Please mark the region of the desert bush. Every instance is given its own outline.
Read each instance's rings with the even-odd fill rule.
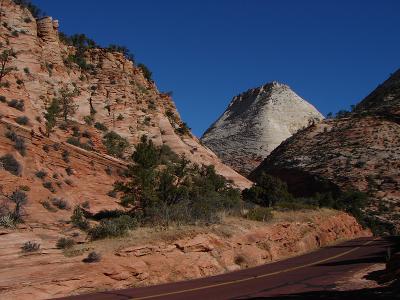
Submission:
[[[14,218],[18,221],[22,221],[22,219],[23,207],[27,204],[28,200],[27,194],[23,191],[19,189],[16,189],[9,197],[10,201],[12,201],[15,205],[14,211],[13,214]]]
[[[94,125],[95,128],[99,130],[104,132],[108,131],[108,129],[106,125],[104,123],[96,122]]]
[[[66,150],[64,150],[62,154],[62,159],[67,163],[71,162],[70,161],[69,156],[70,158],[70,153]]]
[[[39,250],[40,248],[40,244],[34,241],[27,241],[22,245],[21,250],[24,252],[35,252]]]
[[[69,165],[66,169],[65,167],[65,170],[68,176],[71,176],[73,174],[73,170]]]
[[[52,206],[53,205],[59,209],[66,210],[67,210],[69,209],[69,205],[67,201],[61,198],[55,198],[57,197],[51,199]]]
[[[66,179],[65,182],[66,184],[72,186],[73,184],[72,180],[68,179]]]
[[[7,101],[5,96],[1,95],[0,96],[0,102],[5,103]]]
[[[47,181],[42,184],[44,188],[45,188],[52,192],[53,194],[55,191],[55,190],[52,184],[52,182],[48,181]]]
[[[0,227],[7,228],[15,228],[17,222],[16,221],[14,217],[11,213],[6,213],[8,214],[1,215],[0,218]]]
[[[25,116],[20,116],[15,119],[16,123],[20,124],[21,125],[27,125],[29,122],[29,118]]]
[[[101,255],[98,253],[93,251],[92,253],[91,251],[85,259],[83,259],[83,262],[87,263],[91,263],[98,262],[101,260]]]
[[[93,240],[123,236],[125,234],[130,230],[136,227],[138,224],[136,219],[128,215],[123,215],[113,219],[106,219],[102,220],[99,224],[91,228],[88,232],[89,237]]]
[[[73,225],[73,226],[78,228],[82,230],[88,230],[90,226],[89,227],[89,223],[87,220],[81,207],[80,206],[76,206],[71,217],[71,222]]]
[[[265,173],[263,173],[256,179],[256,183],[249,189],[243,190],[242,194],[244,201],[248,201],[261,206],[269,207],[273,206],[280,201],[289,201],[293,199],[293,196],[288,192],[288,188],[286,183],[277,178],[272,176]]]
[[[55,212],[57,211],[51,204],[48,200],[45,200],[40,202],[42,206],[46,209],[51,212]]]
[[[72,248],[75,244],[74,240],[70,238],[67,238],[63,237],[59,239],[58,238],[56,245],[57,248],[60,249],[67,249]]]
[[[47,153],[51,150],[50,149],[49,145],[45,145],[41,148]]]
[[[7,154],[5,155],[0,157],[0,163],[4,169],[14,175],[18,176],[21,174],[22,170],[22,168],[19,162],[15,159],[13,155],[9,154]]]
[[[180,135],[190,135],[190,133],[191,127],[190,129],[184,121],[183,123],[181,123],[179,127],[176,130],[176,132]]]
[[[142,63],[139,63],[138,66],[142,71],[145,78],[150,81],[152,80],[152,73],[147,66]]]
[[[47,176],[47,172],[43,171],[44,170],[40,170],[36,172],[35,175],[37,177],[41,179],[43,179]]]
[[[26,149],[27,149],[25,144],[25,140],[22,138],[17,138],[15,141],[14,148],[23,156],[27,155],[26,154]]]
[[[124,118],[122,114],[119,114],[117,118],[118,121],[122,121]]]
[[[92,125],[94,121],[94,120],[93,116],[89,115],[86,116],[85,115],[83,119],[84,121],[87,125]]]
[[[24,101],[22,100],[13,99],[8,102],[8,106],[9,106],[16,109],[20,111],[24,111],[25,110]]]
[[[111,132],[106,133],[103,138],[103,143],[107,149],[107,153],[116,157],[121,158],[122,158],[124,152],[129,145],[128,141],[112,130]]]
[[[273,219],[273,215],[272,210],[271,208],[261,207],[258,206],[251,209],[247,212],[246,217],[251,220],[266,222],[267,222]]]
[[[93,147],[87,143],[82,143],[79,138],[73,137],[69,137],[66,142],[72,145],[76,146],[89,151],[93,150]]]
[[[27,155],[26,154],[26,149],[25,140],[21,137],[20,137],[13,131],[7,131],[5,135],[7,138],[14,142],[14,148],[23,156]]]

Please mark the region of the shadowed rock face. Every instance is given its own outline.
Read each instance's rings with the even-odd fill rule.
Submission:
[[[216,153],[226,163],[242,174],[247,174],[252,170],[274,149],[283,141],[299,130],[314,122],[321,120],[323,116],[310,104],[301,98],[286,85],[275,82],[272,82],[255,89],[251,89],[233,98],[227,109],[217,121],[206,131],[201,139],[203,143]]]
[[[356,111],[361,113],[364,112],[371,112],[384,114],[389,115],[397,116],[397,121],[400,117],[400,69],[393,73],[390,78],[380,85],[370,94],[356,106]]]
[[[313,125],[299,132],[284,142],[277,148],[251,173],[250,178],[254,179],[263,171],[279,177],[287,182],[292,192],[299,196],[311,195],[333,187],[342,190],[357,189],[368,193],[373,200],[371,206],[366,208],[369,214],[377,216],[380,221],[388,222],[399,229],[400,223],[400,124],[399,119],[400,97],[400,72],[398,71],[356,106],[355,112],[343,118],[329,119]]]

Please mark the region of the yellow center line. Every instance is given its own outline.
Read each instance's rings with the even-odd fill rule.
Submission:
[[[130,300],[138,300],[154,298],[179,294],[201,290],[217,287],[239,283],[257,279],[268,277],[279,274],[285,273],[296,270],[312,266],[319,264],[341,257],[357,250],[364,246],[370,244],[378,238],[374,238],[374,239],[365,243],[360,246],[330,257],[321,260],[306,264],[277,271],[254,276],[220,283],[212,284],[207,285],[195,288],[186,289],[170,292],[163,293],[147,296],[140,297],[130,298]]]

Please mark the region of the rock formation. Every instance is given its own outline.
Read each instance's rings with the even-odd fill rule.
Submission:
[[[388,223],[389,227],[394,226],[393,230],[400,229],[400,125],[399,117],[400,99],[400,91],[399,70],[356,106],[354,112],[337,119],[328,119],[302,130],[284,142],[269,155],[249,177],[254,178],[263,171],[279,177],[287,182],[291,191],[298,196],[307,196],[317,192],[323,192],[327,190],[344,190],[355,189],[368,193],[373,201],[366,211],[372,216],[377,216],[377,221]]]
[[[16,69],[4,77],[0,93],[8,101],[14,99],[25,101],[25,112],[9,108],[6,103],[0,103],[3,119],[12,122],[19,116],[27,116],[30,120],[28,128],[40,133],[45,130],[43,118],[45,108],[55,96],[59,95],[61,88],[80,91],[74,100],[78,111],[71,119],[83,128],[92,129],[84,122],[100,123],[128,140],[132,147],[123,155],[127,158],[142,135],[147,135],[157,145],[165,144],[178,154],[185,154],[192,162],[215,165],[217,172],[231,180],[240,188],[249,186],[250,182],[220,161],[214,153],[200,144],[197,138],[188,131],[180,131],[183,123],[170,96],[158,91],[155,83],[145,77],[143,71],[123,54],[109,49],[89,46],[84,53],[84,64],[75,59],[78,49],[65,43],[60,39],[58,31],[58,21],[48,17],[35,20],[27,9],[14,4],[12,0],[3,0],[0,33],[1,50],[12,49],[17,56],[11,59],[9,66]],[[94,130],[92,139],[94,143],[93,151],[106,154],[105,148],[101,145],[102,131]],[[70,133],[57,129],[52,137],[55,141],[66,141]],[[96,145],[96,140],[101,142]]]
[[[314,107],[291,90],[289,86],[274,81],[258,88],[251,89],[233,98],[227,109],[222,115],[204,134],[201,141],[218,155],[224,162],[239,172],[246,175],[252,170],[274,149],[283,141],[301,129],[324,118]]]
[[[363,229],[352,217],[344,213],[323,210],[315,212],[313,216],[305,215],[302,221],[299,217],[296,222],[284,221],[267,224],[243,220],[240,224],[236,220],[209,228],[209,232],[197,232],[185,227],[169,238],[160,239],[160,232],[146,232],[125,241],[117,240],[88,245],[84,244],[75,251],[67,251],[67,256],[53,247],[59,236],[52,227],[40,229],[33,227],[29,230],[16,232],[0,230],[0,268],[5,276],[0,276],[0,299],[42,299],[94,292],[100,290],[110,290],[157,284],[181,280],[187,280],[255,266],[316,249],[333,243],[338,240],[350,239],[370,235],[368,231]],[[82,252],[94,246],[102,251],[103,259],[97,263],[88,264],[82,263]],[[20,255],[20,244],[28,240],[33,240],[41,244],[40,252]],[[147,235],[151,240],[146,240]]]

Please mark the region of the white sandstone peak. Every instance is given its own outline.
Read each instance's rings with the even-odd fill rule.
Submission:
[[[230,165],[235,169],[246,174],[256,167],[259,163],[263,159],[284,140],[288,138],[300,129],[306,127],[311,123],[323,119],[322,115],[309,103],[296,94],[288,85],[274,81],[256,88],[250,89],[234,97],[228,107],[218,120],[205,132],[202,138],[203,143],[219,155],[225,163]]]

